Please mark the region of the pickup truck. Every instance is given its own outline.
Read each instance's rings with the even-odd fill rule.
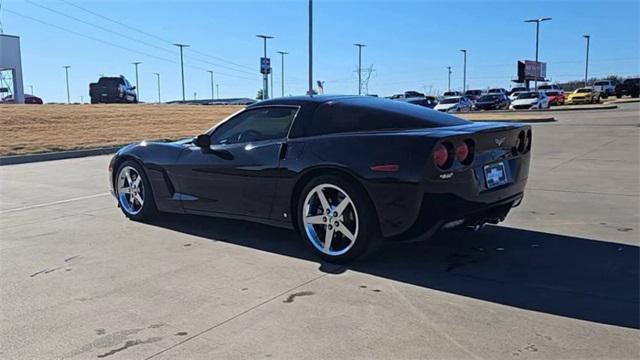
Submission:
[[[593,90],[594,92],[598,92],[600,93],[602,98],[606,98],[615,94],[616,83],[614,81],[610,80],[601,80],[593,83]]]
[[[621,83],[616,86],[615,91],[616,98],[620,98],[625,95],[628,95],[635,98],[638,98],[640,94],[640,78],[630,78],[625,80]]]
[[[138,101],[135,85],[133,87],[123,75],[119,77],[101,77],[97,83],[91,83],[89,86],[89,96],[90,94],[92,104],[105,103],[137,103]]]

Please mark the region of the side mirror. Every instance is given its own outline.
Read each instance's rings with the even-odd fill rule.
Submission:
[[[131,90],[135,90],[136,88],[136,86],[132,86],[131,89]]]
[[[211,140],[210,135],[206,134],[201,134],[196,137],[193,141],[194,145],[204,149],[209,149],[209,148],[211,144]]]

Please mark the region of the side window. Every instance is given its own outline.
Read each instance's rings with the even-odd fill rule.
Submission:
[[[228,121],[216,128],[211,136],[211,144],[217,145],[243,143],[257,141],[281,139],[286,137],[292,122],[298,110],[297,108],[281,107],[270,107],[244,111]]]

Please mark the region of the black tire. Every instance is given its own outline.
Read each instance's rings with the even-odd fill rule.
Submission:
[[[341,176],[329,175],[316,177],[305,185],[300,195],[296,209],[298,230],[303,241],[310,250],[318,257],[328,262],[342,264],[350,262],[362,257],[367,256],[375,252],[381,243],[381,239],[378,221],[373,205],[367,194],[356,185]],[[355,241],[349,250],[342,254],[338,255],[332,255],[324,253],[315,246],[308,234],[303,221],[304,213],[305,201],[310,192],[317,186],[327,184],[336,186],[346,193],[353,203],[356,210],[358,221],[358,231]]]
[[[97,104],[98,102],[96,99],[92,98],[91,99],[90,103],[93,104]]]
[[[119,166],[114,178],[114,188],[119,207],[126,217],[132,220],[139,221],[151,219],[156,215],[158,211],[155,202],[152,189],[146,173],[141,165],[134,161],[130,160],[126,160]],[[138,210],[134,211],[130,211],[128,205],[124,203],[125,199],[123,199],[124,194],[119,194],[119,178],[121,175],[123,169],[128,167],[133,168],[140,176],[142,184],[142,189],[141,193],[143,201],[142,207]]]

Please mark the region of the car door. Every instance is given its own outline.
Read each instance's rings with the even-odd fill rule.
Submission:
[[[267,106],[245,110],[221,124],[208,134],[211,144],[210,148],[202,148],[194,145],[187,148],[181,153],[173,174],[178,180],[178,189],[184,210],[188,212],[202,212],[227,214],[263,218],[269,218],[277,181],[280,176],[279,164],[281,156],[286,150],[286,141],[290,127],[298,111],[299,107],[281,106]]]

